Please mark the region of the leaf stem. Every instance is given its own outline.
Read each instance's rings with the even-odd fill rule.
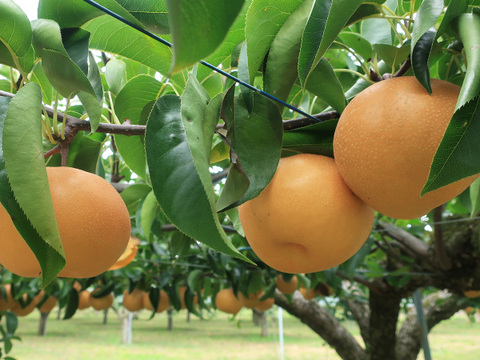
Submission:
[[[368,77],[363,74],[360,73],[354,70],[348,69],[334,69],[334,72],[344,72],[353,74],[361,78],[367,82],[371,84],[375,83]]]

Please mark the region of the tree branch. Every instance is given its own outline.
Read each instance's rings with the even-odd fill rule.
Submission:
[[[342,324],[329,312],[320,306],[317,302],[305,300],[299,291],[295,291],[290,302],[287,299],[287,298],[277,290],[274,295],[275,303],[283,308],[288,312],[299,319],[308,326],[327,342],[339,355],[344,360],[366,360],[366,355],[365,351],[356,340]]]
[[[459,302],[459,298],[445,290],[441,290],[431,294],[425,297],[422,301],[429,331],[440,322],[448,319],[465,306]],[[421,347],[421,329],[417,319],[416,309],[414,307],[407,315],[403,324],[398,333],[396,348],[397,360],[416,360]]]
[[[352,299],[347,299],[346,301],[349,308],[359,327],[361,335],[363,339],[366,344],[370,342],[369,337],[369,327],[370,309],[368,303],[359,301],[359,300],[354,298]]]
[[[126,135],[144,135],[146,126],[142,125],[121,124],[123,125],[113,124],[101,123],[96,131],[96,132]],[[291,130],[313,124],[318,123],[311,119],[311,118],[306,117],[289,120],[285,120],[283,123],[284,130]],[[68,114],[66,117],[66,124],[77,131],[91,131],[90,123],[88,121],[79,119]],[[313,115],[319,122],[338,118],[341,115],[336,111],[330,111],[314,115]],[[49,117],[53,117],[54,110],[50,106],[45,106],[46,112]],[[14,94],[0,90],[0,96],[13,98]],[[57,116],[58,120],[63,122],[66,116],[61,112],[57,112]]]
[[[392,224],[383,221],[379,221],[378,226],[383,230],[390,236],[415,253],[419,257],[428,257],[428,245],[424,243],[418,238],[404,230],[399,228]]]
[[[344,273],[340,271],[337,271],[336,274],[340,277],[346,280],[350,281],[354,281],[366,287],[371,291],[379,294],[383,293],[387,290],[387,286],[383,283],[373,282],[368,281],[366,278],[360,276],[354,275],[354,276],[350,278]]]

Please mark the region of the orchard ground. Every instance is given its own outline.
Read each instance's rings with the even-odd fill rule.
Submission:
[[[57,320],[56,308],[48,318],[46,338],[37,335],[40,313],[36,311],[25,318],[19,318],[18,334],[23,338],[21,343],[15,342],[12,354],[18,360],[61,360],[114,359],[120,360],[185,359],[212,360],[233,359],[266,360],[280,359],[280,349],[278,339],[278,324],[276,307],[268,313],[269,336],[265,337],[260,336],[260,328],[253,324],[250,310],[242,310],[233,321],[229,315],[218,312],[203,320],[192,315],[188,323],[185,310],[173,314],[173,331],[167,331],[167,314],[163,313],[150,320],[148,311],[141,311],[133,322],[132,345],[121,344],[122,329],[120,320],[116,313],[110,309],[107,324],[103,325],[103,313],[89,309],[80,311],[70,320]],[[441,323],[433,329],[429,337],[433,358],[437,360],[449,360],[460,357],[464,360],[477,360],[480,352],[480,321],[471,322],[462,310],[449,320]],[[334,360],[341,359],[316,334],[298,320],[284,311],[284,325],[285,359],[321,360]],[[348,322],[348,329],[360,340],[359,333],[354,322]],[[421,353],[419,359],[424,360]]]

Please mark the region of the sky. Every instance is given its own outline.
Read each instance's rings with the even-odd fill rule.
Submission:
[[[37,18],[37,14],[38,0],[13,0],[16,4],[20,6],[27,15],[31,21]]]

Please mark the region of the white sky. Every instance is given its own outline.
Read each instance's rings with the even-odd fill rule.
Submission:
[[[16,4],[20,6],[27,15],[31,21],[37,18],[37,14],[38,0],[13,0]]]

